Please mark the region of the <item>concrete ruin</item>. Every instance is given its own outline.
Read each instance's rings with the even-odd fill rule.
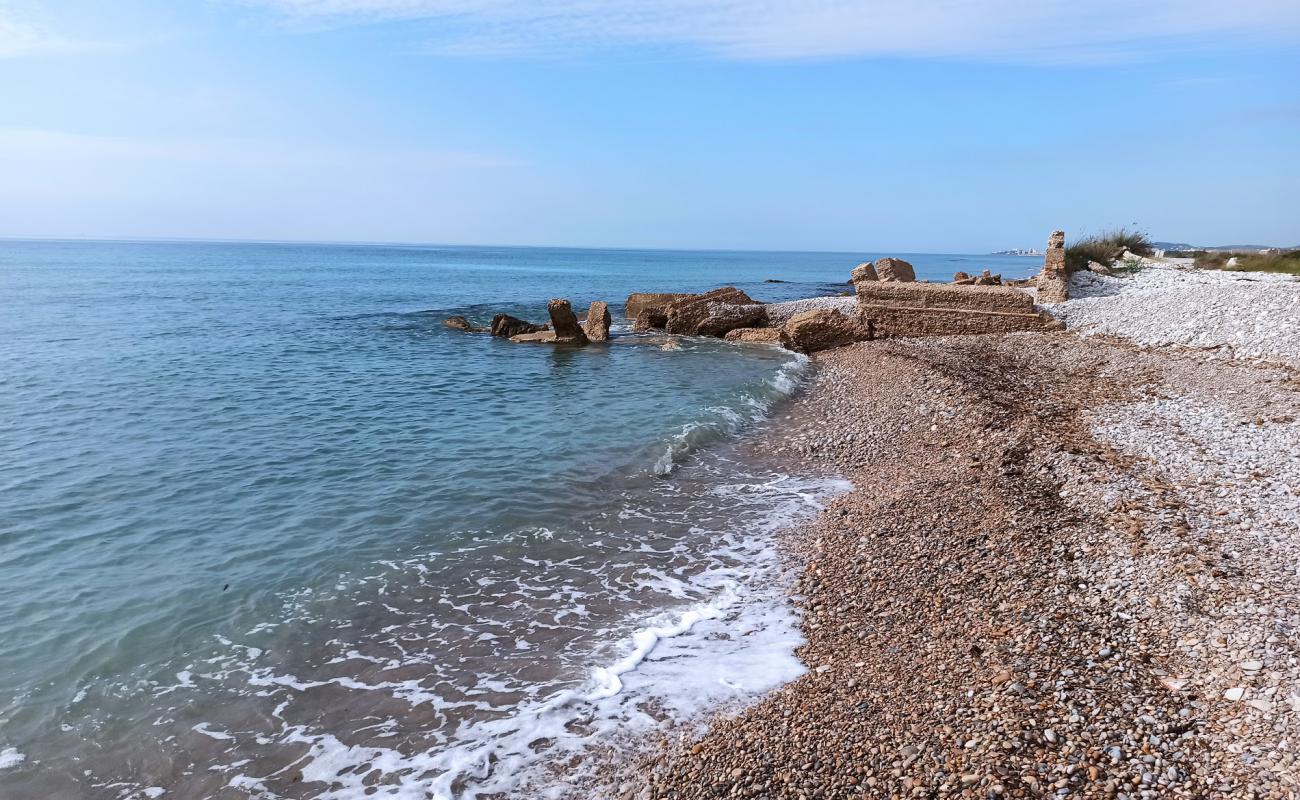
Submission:
[[[1053,232],[1049,238],[1042,271],[1036,281],[1038,302],[1046,304],[1059,303],[1068,300],[1069,277],[1065,255],[1065,233],[1059,230]]]
[[[1044,329],[1051,322],[1035,311],[1033,296],[1010,287],[996,286],[868,282],[856,284],[859,315],[869,339],[881,338],[998,333]]]

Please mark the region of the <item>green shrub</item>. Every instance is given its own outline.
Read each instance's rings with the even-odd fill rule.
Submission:
[[[1155,254],[1147,233],[1122,227],[1097,234],[1090,234],[1082,237],[1066,247],[1066,261],[1068,270],[1075,271],[1087,269],[1089,261],[1095,261],[1111,268],[1126,250],[1140,256],[1150,256]]]

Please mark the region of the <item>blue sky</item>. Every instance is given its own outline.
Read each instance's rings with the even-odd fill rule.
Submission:
[[[1077,233],[1134,222],[1158,238],[1206,243],[1300,244],[1300,3],[1290,0],[1094,2],[896,0],[553,0],[118,0],[0,0],[0,236],[174,237],[565,245],[973,252],[1042,244],[1053,227]]]

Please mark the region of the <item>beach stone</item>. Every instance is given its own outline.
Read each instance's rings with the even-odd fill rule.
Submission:
[[[874,267],[880,281],[905,282],[912,282],[916,280],[913,266],[909,262],[899,259],[887,257],[879,259],[874,262]]]
[[[850,282],[855,284],[861,281],[878,281],[880,279],[874,266],[871,262],[863,262],[855,267],[852,271]]]
[[[779,343],[781,339],[781,330],[776,328],[740,328],[729,331],[723,338],[727,341],[745,343]]]
[[[633,330],[639,332],[644,332],[652,330],[661,330],[665,328],[667,323],[667,314],[663,309],[657,308],[644,308],[636,315],[633,326]]]
[[[583,329],[589,341],[602,342],[609,340],[609,332],[612,320],[607,304],[602,301],[594,301],[589,308]]]
[[[867,338],[866,333],[856,317],[850,317],[836,310],[823,309],[803,312],[792,317],[781,330],[781,343],[788,349],[804,353],[810,353],[832,348]]]
[[[566,344],[583,345],[588,344],[588,339],[571,307],[570,302],[566,299],[553,298],[548,303],[548,312],[550,316],[552,329],[555,335],[554,342]]]
[[[497,314],[491,321],[490,331],[492,336],[510,338],[523,334],[529,334],[547,330],[549,326],[544,324],[534,324],[507,314]]]
[[[443,320],[443,326],[452,329],[467,332],[483,332],[487,329],[479,326],[475,326],[462,316],[453,316]]]
[[[744,327],[763,327],[767,321],[766,309],[740,290],[733,287],[725,287],[674,302],[667,307],[667,332],[680,335],[721,336],[733,329]]]

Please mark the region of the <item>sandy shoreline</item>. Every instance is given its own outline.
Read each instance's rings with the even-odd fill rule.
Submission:
[[[702,737],[687,727],[644,762],[619,765],[602,795],[632,798],[922,796],[1291,797],[1300,783],[1292,749],[1300,724],[1300,671],[1293,631],[1300,630],[1300,455],[1300,380],[1286,364],[1227,361],[1203,349],[1144,349],[1113,337],[1056,332],[861,343],[818,355],[815,381],[756,448],[791,465],[833,467],[857,486],[812,523],[785,536],[782,546],[805,564],[795,600],[808,643],[797,652],[810,672],[739,714],[717,716]]]

